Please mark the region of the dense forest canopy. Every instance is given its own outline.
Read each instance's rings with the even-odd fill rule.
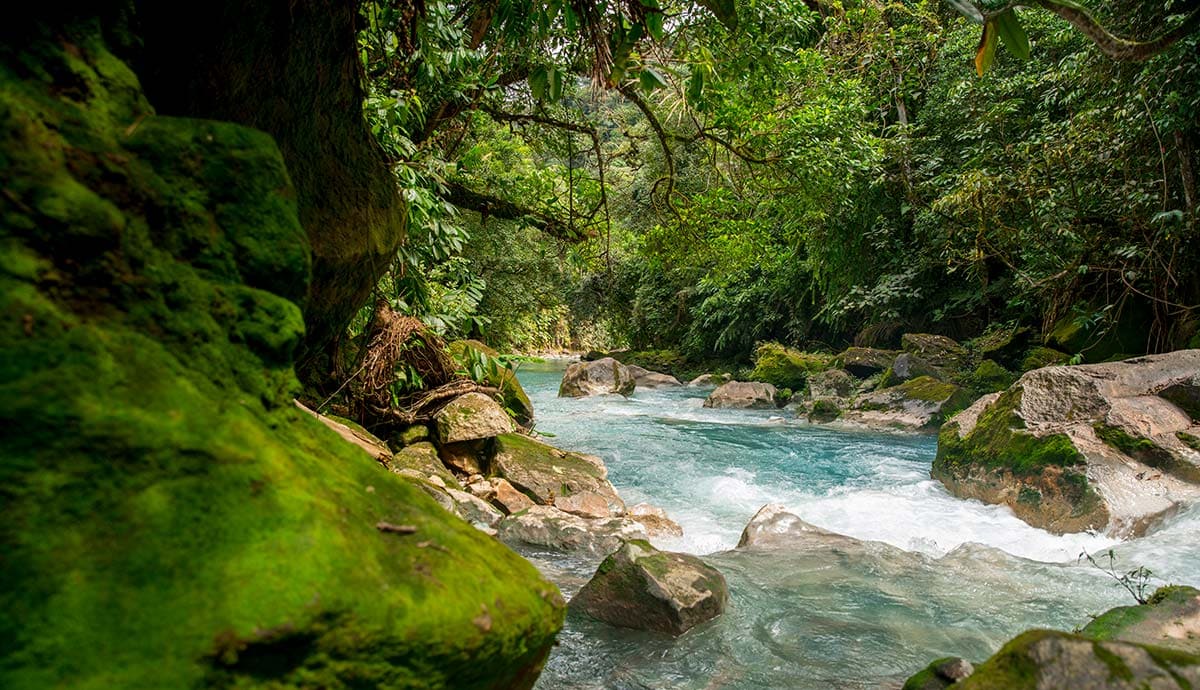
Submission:
[[[988,20],[970,3],[793,1],[686,4],[488,3],[364,4],[360,45],[368,86],[366,113],[410,205],[410,238],[378,290],[395,305],[453,336],[474,335],[507,348],[618,346],[679,349],[691,357],[745,357],[759,340],[777,340],[809,346],[886,343],[904,330],[929,330],[967,338],[997,325],[1083,332],[1069,348],[1085,359],[1185,345],[1197,328],[1196,145],[1200,80],[1194,8],[1188,2],[1112,3],[1093,16],[1069,3],[1040,3],[1047,9],[984,7]]]

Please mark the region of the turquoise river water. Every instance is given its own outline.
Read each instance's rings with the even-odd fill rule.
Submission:
[[[933,658],[954,655],[982,661],[1014,634],[1031,627],[1075,628],[1109,607],[1133,602],[1113,579],[1078,558],[1081,552],[1116,552],[1118,571],[1144,565],[1155,573],[1154,583],[1200,584],[1200,505],[1186,509],[1148,536],[1120,544],[1102,535],[1053,535],[1021,523],[1008,509],[954,498],[928,476],[937,445],[933,437],[862,433],[811,426],[787,412],[709,410],[701,407],[706,391],[685,388],[578,399],[560,399],[556,395],[564,364],[523,364],[518,375],[534,403],[538,431],[554,434],[554,446],[601,455],[609,469],[609,478],[629,505],[644,501],[663,507],[684,528],[684,538],[653,540],[660,548],[697,554],[724,573],[730,588],[730,610],[720,617],[677,638],[609,627],[572,613],[537,687],[545,690],[564,688],[893,688]],[[791,551],[741,552],[733,550],[747,521],[765,503],[781,503],[810,524],[868,541],[860,550],[822,548]],[[526,555],[570,597],[593,574],[597,562],[548,552],[526,551]]]

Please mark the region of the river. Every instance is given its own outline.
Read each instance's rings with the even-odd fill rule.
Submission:
[[[956,499],[928,476],[937,441],[932,437],[855,432],[811,426],[787,412],[702,409],[705,391],[687,388],[637,392],[628,399],[612,396],[562,400],[556,396],[563,364],[522,364],[518,375],[535,406],[538,429],[559,447],[600,455],[609,467],[609,478],[629,505],[645,501],[664,508],[685,530],[682,539],[653,539],[659,548],[698,554],[725,574],[731,592],[728,612],[678,638],[614,628],[571,613],[537,687],[544,688],[892,688],[936,657],[953,655],[981,661],[1018,632],[1034,626],[1072,630],[1108,608],[1134,602],[1113,578],[1078,558],[1084,550],[1100,556],[1113,548],[1118,573],[1143,565],[1155,574],[1151,584],[1200,584],[1200,505],[1183,511],[1148,536],[1123,543],[1091,534],[1056,536],[1026,525],[1005,508]],[[741,552],[733,550],[747,521],[765,503],[781,503],[801,518],[822,528],[872,542],[860,550]],[[591,576],[597,562],[532,549],[523,552],[570,597]]]

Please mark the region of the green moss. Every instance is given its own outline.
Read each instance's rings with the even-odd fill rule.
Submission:
[[[959,390],[958,386],[948,382],[941,381],[929,376],[922,376],[906,381],[898,386],[898,390],[902,391],[907,398],[929,402],[939,403],[948,400]]]
[[[1093,427],[1097,435],[1103,442],[1127,455],[1132,457],[1142,453],[1159,450],[1158,446],[1152,441],[1148,439],[1134,437],[1118,427],[1108,425],[1101,423],[1096,423]]]
[[[297,302],[306,296],[311,262],[287,173],[273,141],[261,132],[216,122],[156,117],[147,107],[130,72],[107,52],[95,25],[79,25],[28,46],[15,69],[11,45],[0,49],[0,158],[5,164],[5,198],[0,204],[0,419],[0,538],[5,584],[0,590],[0,685],[6,688],[225,687],[487,687],[529,681],[562,623],[558,592],[524,560],[441,509],[410,481],[384,471],[371,458],[290,404],[297,387],[292,358],[303,329]],[[416,527],[412,536],[378,531],[380,521]],[[486,630],[474,622],[486,606],[492,622]]]
[[[1021,634],[1008,642],[994,655],[985,662],[977,666],[973,674],[959,684],[965,690],[1036,690],[1039,670],[1037,663],[1028,657],[1028,648],[1044,638],[1064,634],[1053,631],[1043,630],[1032,630]]]
[[[1097,423],[1093,427],[1097,435],[1103,442],[1130,457],[1149,466],[1159,469],[1189,481],[1200,481],[1200,467],[1183,459],[1175,457],[1169,450],[1161,447],[1149,439],[1134,437],[1118,427]]]
[[[938,668],[946,664],[956,661],[956,657],[945,657],[934,660],[923,669],[906,680],[901,690],[938,690],[951,686],[951,682],[941,677],[937,672]]]
[[[810,374],[833,368],[834,358],[827,355],[801,352],[776,343],[763,343],[757,347],[754,357],[755,366],[749,375],[749,380],[769,383],[779,388],[802,390]]]
[[[1061,365],[1065,364],[1070,360],[1070,356],[1059,351],[1046,347],[1036,346],[1031,348],[1022,362],[1021,367],[1022,372],[1026,372],[1048,366]]]
[[[842,415],[843,411],[832,401],[824,399],[819,399],[814,401],[808,416],[809,421],[824,422],[828,422],[838,418]]]
[[[970,377],[970,383],[979,393],[986,393],[999,392],[1009,387],[1014,381],[1016,377],[993,360],[987,359],[981,362],[972,373]]]
[[[1109,680],[1115,680],[1128,681],[1134,679],[1134,674],[1125,662],[1117,655],[1106,649],[1100,644],[1093,644],[1093,654],[1107,666],[1109,670]]]
[[[1183,431],[1176,432],[1176,437],[1184,444],[1190,448],[1199,452],[1200,452],[1200,438]]]
[[[1022,486],[1018,493],[1018,502],[1033,506],[1037,506],[1041,504],[1042,498],[1041,492],[1036,488],[1028,486]]]

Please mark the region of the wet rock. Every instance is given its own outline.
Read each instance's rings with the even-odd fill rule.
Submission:
[[[809,376],[808,383],[809,394],[813,399],[826,398],[844,398],[852,396],[856,390],[858,382],[848,371],[841,369],[831,369],[821,372],[815,373]]]
[[[496,478],[491,481],[496,491],[491,501],[506,514],[510,515],[527,509],[535,505],[531,499],[519,491],[503,478]]]
[[[569,366],[564,374],[559,391],[559,397],[584,397],[592,395],[615,394],[626,396],[632,394],[636,386],[635,378],[624,365],[609,356],[595,361],[575,363]]]
[[[952,686],[955,682],[965,679],[973,673],[974,667],[969,661],[956,657],[946,657],[934,661],[924,669],[908,679],[901,690],[942,690]]]
[[[640,503],[628,508],[627,516],[640,523],[651,537],[659,536],[668,537],[683,537],[683,528],[670,518],[664,509],[647,503]]]
[[[842,414],[842,409],[834,399],[823,398],[812,401],[807,411],[807,418],[810,422],[817,423],[826,423],[831,422],[839,418]]]
[[[514,427],[513,421],[498,403],[482,393],[472,392],[456,398],[435,415],[438,440],[441,445],[491,438],[512,431]]]
[[[894,361],[898,353],[894,351],[874,348],[858,347],[851,347],[844,351],[839,357],[842,363],[842,368],[858,378],[866,378],[882,372],[890,367]]]
[[[1006,392],[980,400],[943,427],[932,472],[956,496],[1009,505],[1021,520],[1056,533],[1102,530],[1113,536],[1136,536],[1187,501],[1200,497],[1200,452],[1188,446],[1184,438],[1200,435],[1200,426],[1177,405],[1159,394],[1192,381],[1200,369],[1200,350],[1187,350],[1111,363],[1067,367],[1055,366],[1027,372]]]
[[[703,407],[710,408],[751,409],[776,409],[776,388],[771,384],[759,382],[744,382],[732,381],[722,385],[712,392],[704,402]]]
[[[1005,645],[999,652],[977,667],[971,675],[953,686],[955,690],[989,690],[995,688],[1010,690],[1082,689],[1093,690],[1141,690],[1147,688],[1177,689],[1200,686],[1200,656],[1122,641],[1099,641],[1059,631],[1031,630],[1018,636]]]
[[[692,555],[659,551],[643,540],[632,540],[624,543],[604,560],[593,577],[570,602],[571,607],[599,620],[617,626],[679,635],[699,624],[712,619],[724,612],[729,597],[725,579],[718,571]]]
[[[1161,588],[1143,605],[1114,608],[1095,618],[1082,629],[1081,634],[1097,640],[1119,640],[1178,650],[1189,654],[1200,655],[1200,589],[1184,586],[1167,586]]]
[[[629,365],[626,368],[634,378],[637,389],[654,389],[676,387],[682,386],[681,382],[673,376],[663,373],[651,371],[639,366]]]
[[[812,543],[853,545],[861,542],[848,536],[837,534],[810,524],[788,511],[781,504],[766,504],[756,513],[745,527],[736,548],[770,548],[784,546],[796,546],[807,542]]]
[[[552,506],[536,505],[523,511],[509,516],[500,521],[498,528],[500,537],[506,542],[546,547],[564,551],[579,552],[600,556],[610,553],[618,548],[625,539],[646,539],[647,535],[641,524],[631,519],[614,517],[598,519],[589,519],[567,513]]]
[[[922,376],[891,387],[867,393],[855,399],[842,415],[842,421],[874,428],[908,431],[932,430],[941,424],[945,417],[967,406],[972,397],[968,392],[954,384],[937,380],[927,376]]]
[[[604,518],[612,516],[609,504],[609,500],[597,493],[590,491],[584,491],[557,498],[554,502],[554,507],[571,514],[587,518]]]
[[[393,455],[388,466],[395,472],[407,469],[416,471],[421,477],[436,476],[442,480],[446,486],[458,489],[462,488],[460,483],[441,461],[437,450],[430,442],[420,442],[405,447]]]
[[[707,373],[696,377],[687,384],[688,387],[699,388],[717,387],[732,380],[732,375],[728,373],[718,374]]]
[[[501,512],[483,500],[469,493],[448,488],[447,493],[454,501],[457,506],[459,514],[468,522],[482,524],[492,528],[504,517]]]
[[[491,463],[493,474],[504,478],[520,491],[542,505],[553,505],[559,500],[583,492],[590,492],[602,496],[608,503],[611,514],[622,514],[626,507],[605,477],[606,473],[598,458],[564,451],[519,434],[504,434],[495,439],[495,451]]]

